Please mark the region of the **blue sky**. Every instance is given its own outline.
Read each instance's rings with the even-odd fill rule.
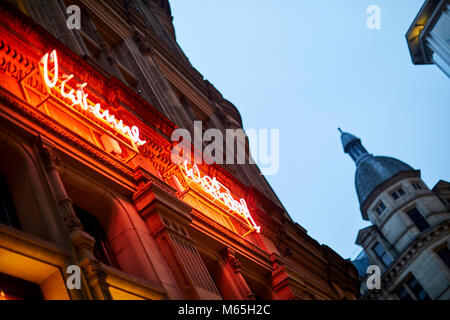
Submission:
[[[413,66],[405,40],[405,34],[425,0],[325,0],[321,1],[291,0],[245,0],[239,1],[211,0],[170,0],[178,42],[196,69],[239,109],[243,119],[244,128],[280,128],[280,169],[278,173],[267,178],[290,215],[307,230],[309,235],[334,249],[345,258],[354,257],[359,250],[354,243],[358,230],[368,225],[361,217],[354,185],[355,166],[350,157],[343,152],[337,127],[359,136],[369,153],[395,157],[422,171],[422,179],[431,188],[441,179],[450,181],[450,89],[450,80],[435,66]],[[366,8],[373,4],[381,7],[381,30],[368,30]]]

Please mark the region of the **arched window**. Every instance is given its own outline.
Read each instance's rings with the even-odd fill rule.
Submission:
[[[19,221],[12,199],[8,186],[4,179],[0,174],[0,223],[13,227],[17,229],[21,229],[20,221]]]
[[[95,238],[94,253],[96,259],[103,263],[113,267],[119,269],[119,265],[114,255],[108,240],[104,231],[101,225],[97,219],[93,215],[86,211],[74,205],[74,209],[83,226],[84,231],[90,235]]]

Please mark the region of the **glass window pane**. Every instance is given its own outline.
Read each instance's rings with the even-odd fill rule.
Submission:
[[[407,214],[420,231],[423,231],[430,227],[430,225],[415,207],[407,212]]]
[[[16,213],[13,201],[7,184],[5,180],[0,175],[0,223],[5,224],[9,226],[17,229],[21,229],[20,222]]]
[[[411,279],[407,281],[407,284],[408,286],[411,290],[418,300],[427,300],[430,298],[429,297],[421,285],[414,276],[411,276]]]
[[[95,238],[94,251],[94,256],[101,262],[116,268],[120,268],[119,267],[118,263],[113,253],[106,235],[101,225],[95,216],[84,210],[74,205],[74,209],[83,226],[84,231],[90,235]]]
[[[382,246],[377,242],[373,247],[373,249],[377,255],[379,257],[380,257],[384,254],[384,250]]]
[[[389,266],[393,261],[393,260],[389,254],[385,252],[383,256],[381,257],[383,262],[386,266]]]
[[[400,300],[412,300],[412,298],[404,287],[401,288],[401,289],[397,291],[397,295],[398,295]]]
[[[437,253],[443,262],[450,268],[450,251],[448,247],[445,247],[437,251]]]

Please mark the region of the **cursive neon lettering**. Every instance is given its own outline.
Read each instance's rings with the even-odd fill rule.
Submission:
[[[227,207],[229,211],[235,212],[249,221],[253,230],[259,233],[260,231],[260,226],[258,226],[252,217],[249,211],[246,203],[244,199],[240,199],[238,202],[231,194],[231,192],[214,177],[212,178],[206,175],[203,176],[202,177],[197,165],[195,164],[189,169],[187,165],[187,161],[186,159],[181,167],[183,172],[186,177],[198,185],[208,194],[214,199],[220,201]]]
[[[57,86],[59,78],[58,61],[56,50],[52,50],[50,54],[46,53],[41,59],[41,63],[43,66],[43,76],[45,84],[51,89],[55,87],[57,88],[62,96],[72,102],[72,106],[78,106],[83,110],[93,113],[97,118],[107,123],[116,130],[129,137],[137,146],[143,145],[147,142],[140,139],[139,127],[135,126],[130,127],[124,124],[122,120],[117,120],[114,115],[111,115],[108,109],[103,110],[100,104],[98,103],[94,105],[90,104],[87,99],[88,95],[84,90],[88,83],[76,84],[77,89],[71,88],[67,93],[66,90],[67,83],[75,76],[73,74],[69,75],[63,75],[63,79],[60,82],[59,89]],[[53,69],[49,70],[49,62],[53,62]],[[53,77],[51,80],[49,73],[53,73]]]

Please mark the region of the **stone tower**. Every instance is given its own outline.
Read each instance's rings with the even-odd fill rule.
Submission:
[[[363,219],[371,222],[371,226],[360,230],[355,243],[362,246],[370,264],[379,266],[381,271],[381,290],[368,290],[364,280],[362,284],[363,299],[450,299],[449,242],[449,202],[448,195],[450,184],[441,180],[431,191],[421,178],[420,171],[395,158],[371,155],[363,146],[360,139],[349,133],[343,132],[340,129],[344,152],[349,154],[356,164],[355,185]]]

